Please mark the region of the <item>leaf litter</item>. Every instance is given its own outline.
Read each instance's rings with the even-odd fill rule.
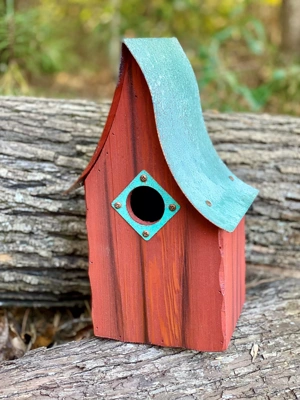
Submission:
[[[25,308],[13,307],[4,309],[0,309],[0,361],[10,360],[22,357],[28,351],[42,347],[48,348],[74,340],[79,340],[93,336],[93,331],[90,310],[90,306],[87,301],[85,306],[73,308]]]

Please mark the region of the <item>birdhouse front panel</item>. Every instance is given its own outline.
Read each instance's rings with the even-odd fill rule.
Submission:
[[[77,183],[84,182],[86,194],[88,239],[89,243],[89,270],[92,292],[92,313],[95,332],[97,336],[132,342],[189,348],[204,351],[221,351],[227,347],[243,304],[245,291],[244,214],[257,193],[234,176],[218,157],[206,132],[201,111],[198,90],[188,62],[176,39],[138,40],[125,40],[122,49],[122,62],[119,81],[104,131],[93,157]]]

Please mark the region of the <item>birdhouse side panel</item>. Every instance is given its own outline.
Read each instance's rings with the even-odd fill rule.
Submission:
[[[159,142],[157,134],[151,96],[143,75],[134,59],[130,55],[126,61],[126,73],[117,112],[108,137],[99,158],[85,181],[87,212],[87,225],[89,244],[89,271],[92,290],[92,311],[95,334],[102,337],[107,337],[130,342],[149,343],[166,346],[183,347],[201,350],[219,351],[223,349],[225,333],[222,324],[223,297],[220,286],[220,274],[221,258],[219,246],[218,228],[205,219],[188,201],[176,183],[165,161]],[[111,204],[141,171],[146,171],[180,206],[180,210],[149,240],[144,240],[118,212]],[[117,207],[125,207],[133,213],[129,195],[127,200]],[[150,223],[145,221],[145,232]]]
[[[246,270],[245,257],[245,216],[235,230],[231,233],[221,230],[220,231],[220,245],[222,249],[222,285],[225,296],[224,319],[224,324],[226,327],[226,347],[228,345],[243,307],[245,300],[245,274]]]

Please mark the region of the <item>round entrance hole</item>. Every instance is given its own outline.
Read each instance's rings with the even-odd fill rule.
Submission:
[[[164,201],[162,197],[158,191],[150,187],[146,186],[139,186],[130,193],[128,197],[127,206],[128,210],[133,218],[137,220],[137,222],[146,224],[158,222],[162,217],[164,213],[165,207]]]

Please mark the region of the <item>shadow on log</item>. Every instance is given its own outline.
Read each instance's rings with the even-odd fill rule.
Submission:
[[[85,210],[83,188],[65,197],[63,193],[82,172],[94,150],[102,131],[110,103],[104,102],[97,104],[93,102],[23,98],[0,97],[0,300],[0,305],[74,305],[89,297],[89,283],[87,275],[88,253],[85,225]],[[242,180],[260,189],[260,194],[247,216],[247,262],[253,264],[251,271],[263,278],[272,275],[299,277],[300,247],[300,119],[284,116],[277,116],[242,114],[223,114],[207,112],[205,119],[210,135],[221,157]]]
[[[195,351],[122,343],[110,340],[93,339],[70,343],[49,349],[43,348],[29,352],[22,358],[0,364],[0,378],[1,382],[0,399],[39,399],[51,397],[57,399],[155,399],[159,400],[218,399],[296,399],[300,398],[300,338],[299,334],[300,314],[299,280],[289,279],[258,285],[249,290],[247,302],[228,350],[223,353],[199,353]]]

